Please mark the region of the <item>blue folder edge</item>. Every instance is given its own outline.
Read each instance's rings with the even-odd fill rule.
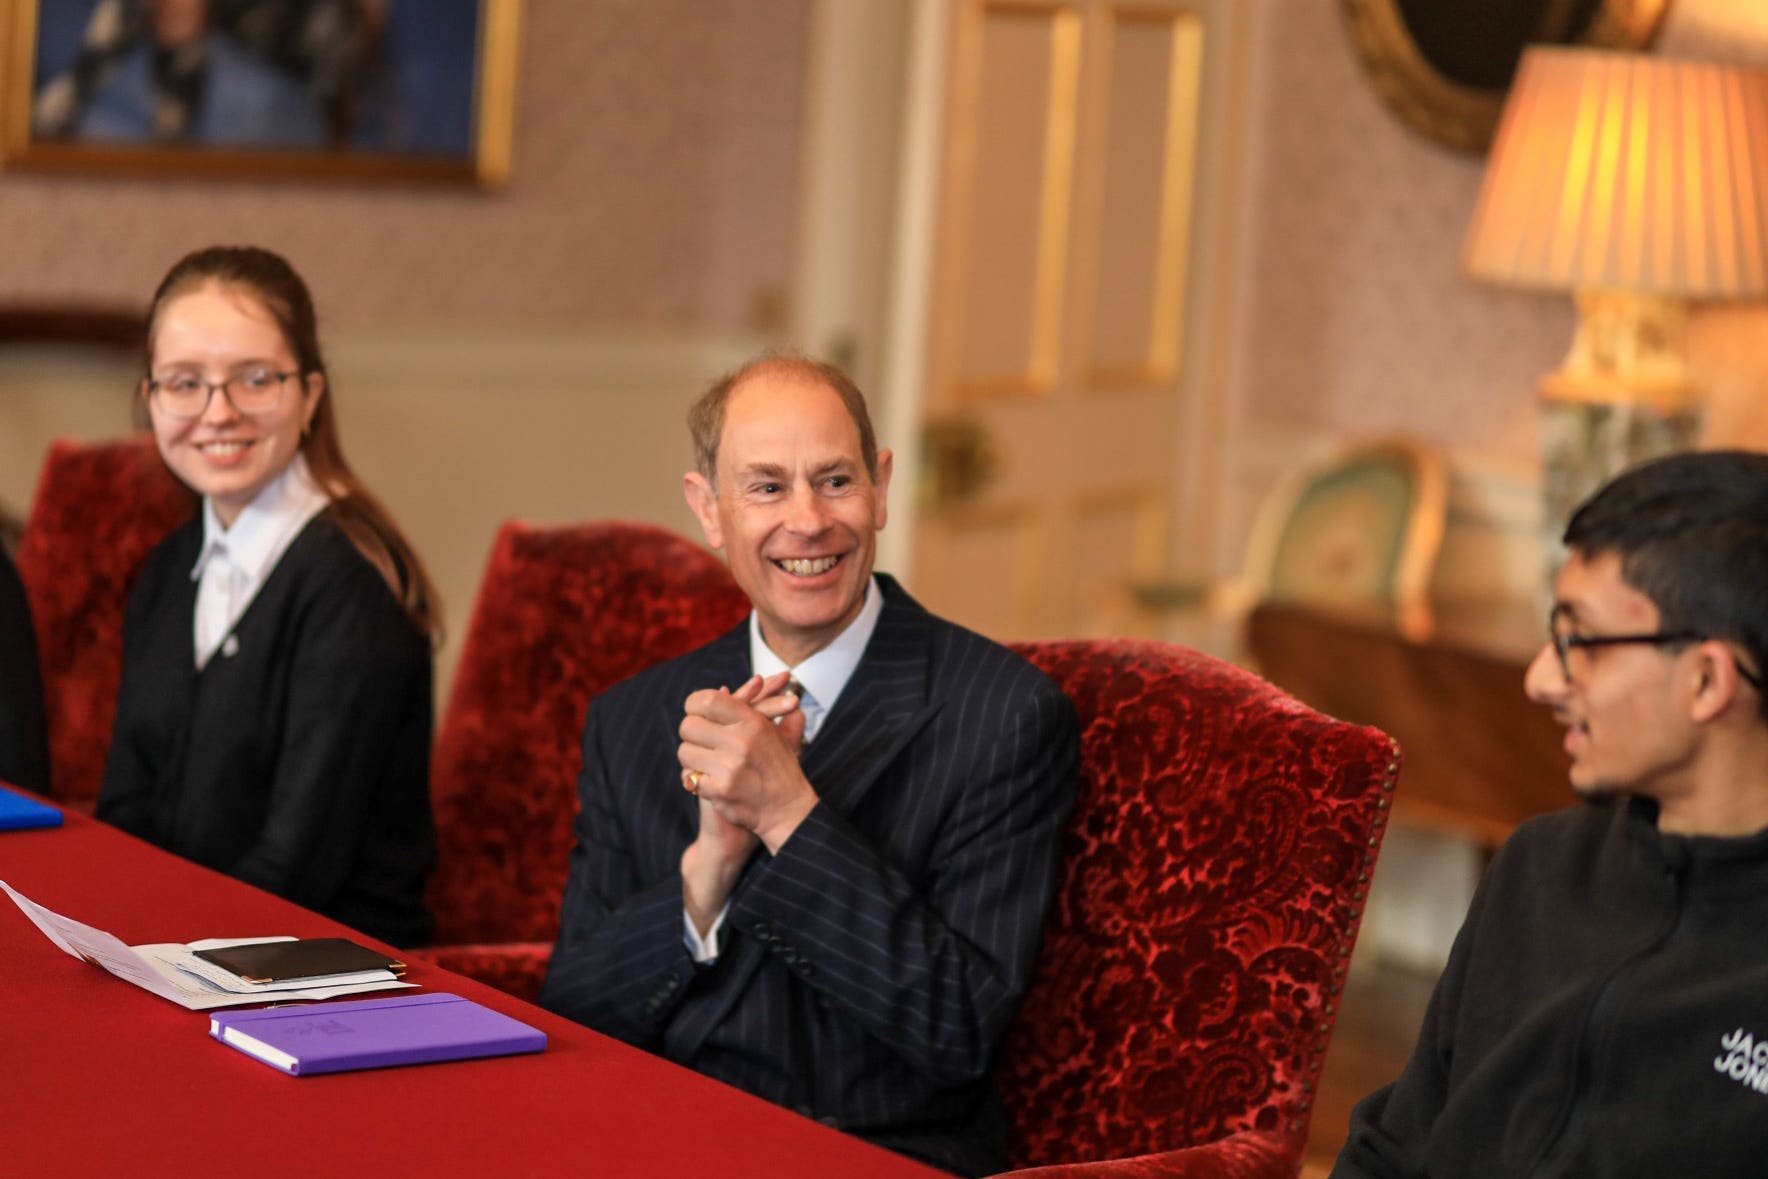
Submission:
[[[53,827],[62,825],[64,818],[60,810],[15,788],[0,784],[0,831]]]

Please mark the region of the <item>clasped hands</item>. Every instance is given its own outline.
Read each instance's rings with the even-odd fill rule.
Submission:
[[[797,762],[805,724],[797,696],[786,690],[790,673],[780,672],[767,677],[755,676],[736,689],[703,689],[688,696],[680,729],[681,743],[678,750],[683,786],[698,795],[701,809],[701,841],[713,840],[727,856],[740,850],[744,858],[757,838],[775,853],[814,806],[818,798]]]
[[[682,769],[682,786],[698,797],[700,824],[698,835],[683,851],[680,863],[685,911],[702,938],[707,937],[739,874],[759,842],[776,852],[818,800],[798,764],[805,720],[795,695],[785,691],[787,672],[764,678],[756,675],[737,689],[708,689],[694,692],[686,702],[678,756]]]

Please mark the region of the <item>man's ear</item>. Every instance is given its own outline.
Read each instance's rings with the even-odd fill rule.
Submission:
[[[1720,715],[1738,695],[1743,681],[1738,672],[1735,652],[1718,640],[1705,640],[1696,649],[1698,656],[1695,672],[1697,678],[1691,704],[1691,718],[1698,723],[1705,723]]]
[[[889,448],[879,450],[876,457],[876,476],[874,481],[876,490],[875,517],[874,527],[881,530],[887,522],[887,494],[893,468],[893,453]]]
[[[723,549],[722,533],[718,517],[716,493],[708,480],[698,471],[689,471],[684,476],[683,489],[687,505],[696,517],[708,545],[715,549]]]

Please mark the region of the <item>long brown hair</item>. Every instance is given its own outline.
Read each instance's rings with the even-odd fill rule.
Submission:
[[[299,446],[315,481],[331,500],[326,513],[384,578],[415,626],[439,643],[442,630],[439,598],[425,567],[388,512],[349,467],[341,447],[333,387],[319,346],[316,312],[306,284],[284,258],[260,247],[214,247],[193,252],[176,263],[157,287],[148,311],[146,344],[150,369],[156,326],[162,310],[171,299],[211,283],[242,291],[255,298],[276,321],[303,377],[316,373],[324,379],[324,393]]]

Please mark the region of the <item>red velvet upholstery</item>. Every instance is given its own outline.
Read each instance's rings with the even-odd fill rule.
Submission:
[[[1033,1167],[1011,1173],[1013,1179],[1199,1179],[1289,1179],[1298,1172],[1297,1149],[1288,1133],[1247,1131],[1205,1145],[1128,1158]]]
[[[437,966],[463,975],[529,1002],[537,1002],[554,943],[551,939],[543,942],[512,942],[434,945],[416,952],[419,956]]]
[[[601,522],[552,529],[506,523],[495,540],[440,730],[431,775],[440,851],[429,897],[437,919],[435,947],[425,957],[529,999],[537,994],[556,925],[572,840],[582,725],[588,702],[604,689],[650,666],[702,644],[741,621],[749,605],[720,560],[702,547],[658,527],[639,523]]]
[[[1380,731],[1326,718],[1239,668],[1181,648],[1126,639],[1016,644],[1070,694],[1083,721],[1082,781],[1036,975],[1004,1050],[1000,1076],[1013,1128],[1011,1158],[1016,1166],[1113,1159],[1083,1173],[1122,1175],[1292,1176],[1299,1166],[1309,1107],[1397,776],[1399,748]]]
[[[195,511],[196,500],[164,467],[149,436],[144,434],[92,445],[57,440],[48,452],[20,544],[16,562],[32,606],[42,669],[50,749],[52,796],[64,805],[90,814],[96,800],[109,743],[121,670],[123,615],[130,587],[152,548]]]
[[[1017,647],[1073,697],[1083,722],[1082,787],[1065,845],[1063,870],[1033,985],[1005,1048],[1000,1073],[1013,1127],[1014,1165],[1063,1164],[1075,1174],[1292,1177],[1299,1165],[1309,1106],[1397,773],[1399,751],[1384,734],[1319,715],[1242,670],[1176,647],[1127,641],[1022,643]],[[748,606],[721,563],[696,545],[645,525],[601,524],[549,531],[506,525],[493,551],[438,744],[434,784],[442,859],[432,891],[440,944],[424,954],[438,963],[528,998],[537,993],[553,937],[570,844],[581,719],[590,697],[618,680],[707,640],[739,620]]]

